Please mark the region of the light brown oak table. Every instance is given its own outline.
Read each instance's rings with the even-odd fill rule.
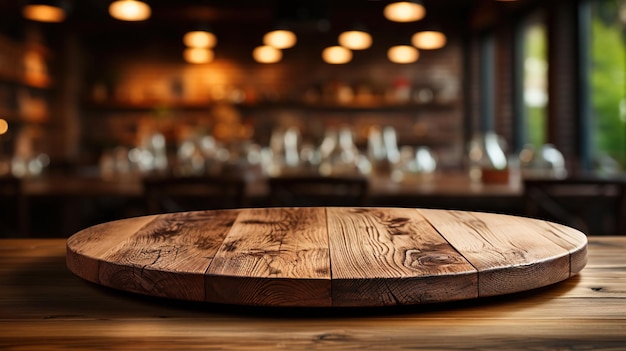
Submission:
[[[341,307],[387,306],[442,302],[505,294],[541,287],[567,279],[578,273],[586,265],[587,239],[585,234],[572,228],[541,220],[483,212],[404,208],[334,207],[248,208],[231,210],[193,211],[130,218],[108,222],[84,229],[67,240],[67,262],[69,270],[88,281],[126,291],[176,299],[260,306]]]
[[[580,273],[560,283],[522,293],[448,303],[378,308],[334,308],[324,309],[251,307],[176,301],[121,292],[89,283],[75,276],[66,267],[66,239],[28,239],[0,240],[0,350],[65,350],[69,349],[158,350],[220,349],[231,350],[267,349],[272,350],[326,349],[383,350],[414,349],[466,350],[470,349],[507,350],[623,350],[626,345],[626,237],[590,237],[588,245],[588,263]]]

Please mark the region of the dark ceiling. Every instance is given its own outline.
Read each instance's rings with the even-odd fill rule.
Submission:
[[[201,24],[208,24],[221,40],[228,38],[228,42],[234,45],[260,41],[260,37],[279,23],[286,24],[309,42],[315,42],[320,45],[334,45],[338,33],[348,29],[357,23],[363,25],[377,37],[382,38],[387,42],[405,43],[415,31],[435,27],[444,31],[451,37],[467,33],[469,28],[475,27],[476,18],[487,19],[501,17],[526,3],[539,0],[521,0],[514,2],[502,2],[494,0],[423,0],[427,13],[423,20],[412,23],[396,23],[385,20],[382,8],[392,0],[145,0],[152,8],[152,18],[143,22],[126,22],[113,19],[108,13],[109,0],[69,0],[71,7],[65,22],[56,24],[36,24],[43,28],[50,41],[67,37],[68,33],[77,33],[85,43],[107,50],[107,43],[125,42],[129,48],[147,39],[161,43],[171,42],[180,45],[182,34]],[[35,24],[22,18],[21,9],[25,0],[0,0],[0,32],[19,39],[26,24]]]
[[[181,29],[200,22],[209,23],[214,27],[237,28],[265,26],[270,27],[280,20],[287,20],[290,24],[303,30],[318,30],[321,22],[328,28],[346,26],[359,22],[373,28],[388,26],[391,23],[383,18],[382,9],[391,0],[145,0],[152,6],[153,16],[140,26],[167,26]],[[112,0],[70,0],[71,8],[67,21],[57,27],[68,27],[85,31],[125,30],[135,24],[123,23],[110,18],[107,8]],[[466,26],[475,8],[489,2],[495,7],[517,6],[492,0],[424,0],[428,15],[420,25],[433,24],[448,26]],[[0,0],[0,21],[5,28],[19,26],[21,20],[20,9],[25,0]]]

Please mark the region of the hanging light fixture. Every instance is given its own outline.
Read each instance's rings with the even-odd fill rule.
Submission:
[[[403,64],[412,63],[417,61],[419,57],[419,53],[417,49],[411,46],[407,45],[398,45],[390,48],[387,54],[388,58],[391,62]]]
[[[217,43],[217,37],[211,32],[207,30],[194,30],[186,33],[183,37],[183,42],[187,47],[206,48],[213,48]]]
[[[276,29],[265,34],[263,38],[263,43],[268,46],[271,46],[278,49],[284,49],[292,47],[296,44],[297,40],[296,34],[289,30],[285,29]]]
[[[347,63],[351,61],[353,56],[351,50],[341,46],[332,46],[324,49],[322,53],[322,57],[324,61],[330,64],[343,64]]]
[[[34,21],[52,23],[56,23],[63,22],[66,18],[68,6],[67,2],[63,1],[28,1],[22,10],[22,13],[24,18]]]
[[[260,63],[274,63],[279,62],[282,58],[282,51],[272,46],[266,45],[256,47],[253,51],[252,55],[255,60]]]
[[[339,44],[344,47],[353,50],[363,50],[369,48],[372,44],[372,39],[371,35],[367,32],[363,30],[350,30],[344,32],[339,35],[338,40]]]
[[[146,3],[141,1],[135,0],[116,0],[110,4],[109,8],[109,12],[111,16],[117,19],[125,21],[142,21],[148,19],[151,15],[151,10],[150,6]]]
[[[196,64],[208,63],[212,61],[214,57],[214,53],[212,50],[205,48],[201,48],[192,47],[186,48],[183,52],[183,57],[186,62]]]
[[[425,17],[426,11],[421,1],[417,0],[412,1],[406,0],[408,1],[404,1],[394,2],[386,5],[383,11],[385,18],[391,21],[396,22],[414,22],[420,20]]]
[[[9,129],[9,125],[7,121],[4,119],[0,118],[0,135],[3,135],[7,133]]]
[[[441,48],[446,45],[447,39],[445,34],[439,31],[430,30],[428,31],[423,31],[415,33],[412,37],[412,43],[417,49],[432,50]]]

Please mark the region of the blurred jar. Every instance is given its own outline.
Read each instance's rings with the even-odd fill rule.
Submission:
[[[565,167],[565,162],[563,154],[552,144],[543,144],[539,150],[536,150],[533,145],[526,145],[519,155],[520,165],[523,178],[557,178],[559,179],[567,177],[567,171]]]
[[[400,160],[394,169],[391,174],[391,179],[397,182],[409,180],[427,180],[431,179],[437,168],[437,161],[429,148],[425,146],[420,146],[414,149],[412,146],[403,146],[400,150]]]
[[[177,152],[177,158],[174,173],[178,176],[197,176],[205,174],[205,159],[200,148],[197,144],[196,140],[190,138],[180,143]]]
[[[264,164],[263,168],[267,171],[265,172],[273,175],[293,173],[299,172],[301,160],[300,155],[301,138],[299,129],[296,127],[285,128],[279,127],[273,130],[270,141],[269,150],[271,158],[269,166]]]
[[[479,181],[483,183],[508,183],[510,174],[509,162],[505,153],[506,147],[506,142],[494,132],[488,132],[483,135],[478,135],[474,137],[470,143],[469,150],[469,174],[472,181]]]
[[[382,130],[377,126],[370,128],[368,136],[368,145],[367,156],[372,168],[373,172],[380,175],[389,175],[394,166],[400,159],[400,154],[397,143],[397,135],[395,129],[390,126],[385,126]]]
[[[325,176],[338,175],[365,174],[371,172],[371,165],[365,156],[361,155],[353,140],[353,133],[351,129],[347,127],[342,127],[338,132],[334,129],[328,129],[320,147],[321,162],[319,168],[319,174]]]

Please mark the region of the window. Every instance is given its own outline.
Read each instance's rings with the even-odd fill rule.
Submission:
[[[602,171],[613,172],[622,169],[626,166],[626,0],[592,0],[589,5],[587,15],[591,16],[590,20],[582,23],[587,23],[589,38],[589,56],[588,78],[590,93],[590,109],[589,124],[591,133],[590,138],[590,152],[595,168]]]
[[[546,142],[547,116],[548,92],[548,77],[547,72],[548,68],[547,57],[547,30],[543,13],[537,13],[523,22],[521,31],[522,41],[522,54],[523,70],[522,74],[523,86],[522,106],[523,136],[522,138],[524,143],[533,145],[536,149],[540,147]]]

